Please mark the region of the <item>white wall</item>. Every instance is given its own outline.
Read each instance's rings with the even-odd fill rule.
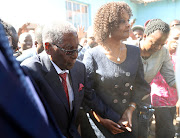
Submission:
[[[27,22],[38,23],[42,23],[46,21],[46,20],[50,20],[54,18],[66,19],[65,18],[65,1],[63,0],[2,0],[1,3],[0,14],[0,18],[5,21],[13,25],[16,29],[18,28],[22,25]]]

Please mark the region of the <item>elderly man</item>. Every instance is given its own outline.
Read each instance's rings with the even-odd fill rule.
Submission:
[[[94,110],[103,116],[111,119],[117,122],[121,117],[102,103],[95,95],[93,91],[89,86],[86,80],[86,70],[84,64],[76,60],[78,53],[79,49],[78,38],[76,30],[69,22],[53,22],[44,26],[42,35],[44,46],[45,51],[38,55],[27,60],[21,64],[24,65],[28,68],[48,103],[63,134],[68,137],[80,137],[75,126],[75,121],[79,108],[84,97],[85,103],[90,106]]]

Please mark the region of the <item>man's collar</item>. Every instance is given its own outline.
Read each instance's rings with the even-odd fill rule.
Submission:
[[[69,70],[62,70],[51,60],[50,60],[55,69],[58,74],[62,74],[67,73],[69,74]]]

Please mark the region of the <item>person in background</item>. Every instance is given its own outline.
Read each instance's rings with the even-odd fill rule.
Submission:
[[[140,40],[143,38],[144,31],[144,27],[140,25],[135,25],[137,26],[133,26],[132,29],[133,32],[137,39]]]
[[[33,44],[32,36],[28,33],[26,32],[24,33],[22,33],[19,37],[19,46],[21,51],[23,52],[25,50],[32,48]]]
[[[175,135],[175,128],[173,124],[173,120],[175,116],[176,112],[176,104],[178,100],[178,96],[177,91],[175,88],[169,86],[164,79],[160,72],[158,72],[158,73],[151,83],[151,102],[152,104],[155,108],[155,113],[154,111],[156,124],[155,131],[156,138],[173,138]],[[166,45],[169,51],[170,57],[171,55],[171,60],[173,64],[174,69],[175,69],[176,59],[176,49],[178,45],[178,40],[180,36],[180,26],[174,26],[171,30],[167,40],[167,45]]]
[[[97,44],[97,43],[94,37],[93,32],[94,34],[93,28],[94,27],[90,26],[87,31],[87,42],[85,46],[83,48],[78,55],[78,58],[76,58],[82,61],[85,53],[87,50],[92,48],[98,45]]]
[[[37,54],[36,52],[36,48],[32,47],[33,45],[33,41],[31,35],[29,33],[25,32],[26,33],[22,33],[19,38],[19,46],[21,47],[20,51],[21,49],[22,54],[16,58],[17,61],[21,63],[22,62],[26,59],[33,56]]]
[[[175,73],[176,78],[177,90],[180,91],[180,62],[177,62],[176,65],[175,70],[177,71],[175,72],[176,74]],[[180,61],[180,38],[178,41],[178,47],[176,51],[176,61]],[[178,97],[180,97],[180,93],[178,93]]]
[[[123,43],[136,46],[139,46],[139,43],[143,36],[144,32],[144,27],[140,25],[135,25],[137,26],[133,26],[131,29],[129,38],[127,40],[123,41]]]
[[[174,71],[170,56],[169,57],[169,53],[168,49],[163,45],[165,44],[169,34],[170,28],[168,24],[163,21],[159,19],[152,19],[150,20],[149,20],[145,27],[144,36],[143,34],[143,39],[140,41],[139,46],[141,53],[141,58],[143,63],[145,80],[150,84],[157,74],[158,74],[159,71],[164,78],[167,84],[171,87],[172,87],[176,88]],[[148,131],[148,125],[144,125],[146,126],[143,126],[140,132],[139,132],[142,138],[147,137]],[[149,96],[143,101],[146,103],[150,104],[150,96]],[[148,124],[149,122],[148,118],[147,120],[144,120],[144,124]]]
[[[170,22],[170,28],[173,28],[175,26],[180,25],[180,20],[174,19],[174,20]]]
[[[75,125],[75,120],[81,104],[82,100],[91,108],[96,111],[100,114],[105,116],[110,119],[115,120],[119,119],[119,115],[110,108],[99,99],[95,94],[93,89],[88,85],[86,77],[86,70],[84,64],[76,59],[81,48],[79,45],[78,37],[76,29],[74,28],[72,24],[66,21],[53,21],[48,23],[43,27],[43,31],[42,35],[44,47],[45,50],[41,53],[24,61],[21,65],[24,67],[28,68],[29,71],[37,84],[38,85],[42,95],[44,96],[48,103],[63,134],[67,137],[73,137],[78,138],[80,136]]]
[[[176,62],[176,69],[175,67],[176,73],[175,71],[176,81],[178,93],[178,97],[180,97],[180,92],[179,94],[180,90],[180,62]],[[180,42],[180,38],[178,41],[178,46],[176,52],[176,61],[180,61],[180,44],[179,46]],[[180,136],[180,117],[177,117],[178,122],[178,124],[179,122],[177,131],[176,135],[179,136]]]
[[[101,6],[95,16],[93,28],[94,28],[94,35],[99,45],[89,50],[87,50],[84,56],[83,62],[86,66],[88,81],[97,94],[103,101],[106,104],[110,107],[120,115],[120,120],[111,120],[109,119],[94,113],[92,114],[90,113],[92,119],[105,137],[110,138],[116,137],[127,138],[136,138],[138,130],[137,119],[137,113],[136,106],[141,105],[141,99],[146,95],[150,93],[150,87],[144,79],[144,75],[142,61],[141,61],[139,48],[134,46],[124,44],[121,42],[129,37],[129,33],[130,27],[129,20],[132,15],[132,11],[127,3],[120,1],[122,2],[110,2]]]
[[[145,80],[149,83],[151,83],[151,82],[159,71],[160,71],[163,76],[168,84],[168,85],[173,87],[176,88],[174,72],[173,66],[170,58],[168,49],[167,48],[163,46],[165,44],[169,34],[170,29],[168,24],[163,21],[159,19],[153,19],[149,21],[145,28],[143,39],[140,41],[139,46],[141,53],[141,58],[143,63],[145,76]]]
[[[35,30],[34,36],[35,36],[34,40],[35,38],[35,42],[36,50],[37,54],[41,53],[44,49],[42,38],[43,25],[38,25]]]
[[[38,95],[38,88],[34,87],[35,86],[30,76],[28,76],[26,71],[21,69],[18,63],[13,56],[13,53],[8,42],[8,40],[4,32],[4,28],[0,22],[0,81],[0,108],[1,112],[0,117],[0,135],[2,138],[23,137],[28,137],[41,138],[39,137],[48,138],[64,138],[55,121],[53,116],[46,103],[41,96]]]
[[[13,56],[17,57],[22,54],[19,50],[18,47],[18,39],[19,39],[16,31],[14,27],[11,25],[7,23],[0,19],[1,24],[2,24],[7,37],[8,37],[9,43],[13,51]]]

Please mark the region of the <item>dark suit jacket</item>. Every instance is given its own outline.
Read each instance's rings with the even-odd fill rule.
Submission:
[[[40,89],[40,90],[50,106],[51,109],[62,132],[65,136],[68,136],[79,137],[79,135],[75,126],[75,120],[80,106],[83,99],[84,98],[87,104],[97,112],[102,115],[102,114],[107,117],[113,120],[113,119],[117,120],[120,119],[120,116],[114,112],[101,102],[90,87],[87,85],[86,78],[86,70],[84,64],[78,61],[77,60],[74,66],[70,71],[70,77],[73,90],[74,93],[73,110],[71,113],[68,106],[68,104],[64,90],[58,75],[50,60],[48,56],[44,51],[43,53],[31,58],[24,61],[21,65],[24,66],[28,67],[28,68],[30,72]],[[81,90],[80,85],[84,86]]]
[[[5,35],[2,27],[0,23],[0,51],[5,59],[5,60],[0,59],[0,137],[3,138],[27,137],[42,138],[52,138],[63,137],[63,136],[56,126],[56,125],[51,122],[53,120],[52,116],[47,113],[49,117],[49,124],[46,123],[36,106],[32,100],[32,98],[28,93],[27,89],[22,85],[23,81],[21,81],[24,76],[24,75],[13,55],[12,51],[5,36]],[[5,61],[5,64],[6,62],[8,68],[5,68],[4,64],[1,63]]]

